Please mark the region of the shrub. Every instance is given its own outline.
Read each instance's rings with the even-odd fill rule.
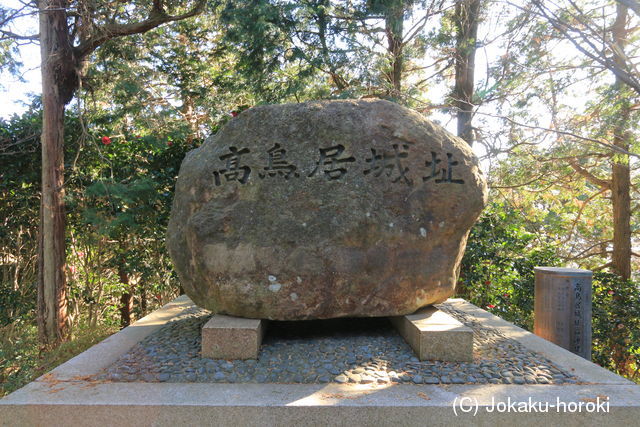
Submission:
[[[458,296],[466,299],[472,303],[522,327],[531,330],[533,326],[534,280],[534,266],[556,266],[558,262],[555,249],[549,244],[538,240],[537,235],[527,230],[527,225],[517,211],[505,205],[494,203],[489,205],[471,231],[462,263],[458,287]]]
[[[640,304],[639,283],[631,280],[624,280],[613,273],[595,272],[593,282],[592,329],[592,360],[600,365],[629,378],[638,381],[638,377],[640,350]]]

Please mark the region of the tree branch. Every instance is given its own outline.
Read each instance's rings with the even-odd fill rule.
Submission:
[[[612,262],[609,262],[605,264],[591,269],[591,271],[599,271],[612,266]]]
[[[7,138],[0,139],[0,155],[13,155],[17,154],[30,152],[34,152],[37,147],[34,145],[27,148],[23,148],[27,144],[38,140],[39,134],[33,134],[15,141],[13,141]],[[14,147],[18,147],[20,149],[14,149]],[[10,148],[13,151],[9,151]]]
[[[26,36],[17,34],[10,31],[2,30],[0,30],[0,34],[2,34],[2,37],[0,39],[4,39],[25,40],[36,41],[40,38],[39,34],[31,35]]]
[[[109,24],[96,29],[96,34],[76,47],[75,50],[77,57],[85,57],[90,54],[97,48],[109,40],[118,37],[142,33],[148,31],[165,23],[183,20],[200,14],[206,5],[206,0],[198,0],[195,6],[189,11],[181,15],[172,16],[165,12],[162,0],[154,0],[152,8],[147,19],[140,22],[129,24]]]
[[[610,71],[627,85],[640,95],[640,81],[631,73],[626,70],[614,61],[606,56],[605,52],[598,50],[583,32],[574,27],[570,27],[566,21],[562,20],[555,15],[550,14],[548,10],[540,0],[535,0],[531,3],[539,10],[538,14],[544,18],[559,32],[570,42],[574,45],[575,48],[591,59]],[[593,49],[595,53],[591,51],[580,43],[576,37],[569,33],[569,30],[577,32],[582,40]],[[614,50],[615,46],[609,46],[610,49]]]
[[[603,189],[610,190],[611,188],[611,182],[597,177],[585,169],[580,166],[575,159],[568,159],[569,163],[574,170],[581,175],[587,179],[587,180]]]
[[[626,6],[630,9],[634,11],[634,13],[640,16],[640,4],[638,1],[634,0],[616,0],[617,2],[622,4]]]
[[[640,154],[634,153],[606,142],[591,138],[585,137],[566,131],[559,130],[538,126],[521,123],[514,120],[506,116],[477,111],[473,114],[476,114],[503,119],[515,125],[531,129],[536,129],[548,132],[552,132],[561,135],[567,136],[581,140],[595,143],[616,152],[630,156],[640,158]]]
[[[489,184],[489,188],[492,189],[511,189],[523,187],[531,184],[539,180],[543,177],[544,177],[544,174],[543,174],[523,183],[505,186],[503,186],[493,185]]]

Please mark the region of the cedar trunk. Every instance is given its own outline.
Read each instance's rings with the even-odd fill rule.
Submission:
[[[629,156],[624,154],[615,154],[612,163],[612,180],[611,185],[614,235],[613,240],[612,266],[614,271],[624,279],[629,279],[631,275],[631,231],[630,227],[631,217],[630,179]],[[626,84],[617,76],[614,86],[618,94],[619,112],[614,130],[614,145],[628,152],[629,148],[629,134],[628,130],[630,113],[630,107],[629,99],[624,90]],[[614,42],[618,47],[614,59],[618,65],[625,66],[624,48],[627,42],[627,32],[626,28],[627,14],[627,7],[618,3],[617,8],[616,20],[612,28],[612,34]]]
[[[389,5],[385,13],[385,29],[388,45],[388,52],[390,59],[390,68],[389,81],[392,86],[392,96],[397,97],[401,94],[401,86],[403,66],[403,43],[404,5],[402,0],[393,0]]]
[[[120,299],[120,308],[121,320],[120,324],[122,328],[126,327],[130,325],[132,320],[133,304],[133,294],[128,273],[124,270],[124,266],[122,265],[118,267],[118,272],[120,281],[126,288]]]
[[[65,254],[65,237],[64,180],[64,107],[69,98],[69,77],[75,77],[72,62],[67,60],[72,56],[67,33],[66,4],[65,0],[40,0],[40,38],[42,62],[42,86],[43,124],[41,137],[42,153],[42,177],[41,218],[39,242],[38,303],[38,323],[41,342],[45,345],[55,344],[65,337],[67,312],[66,307]]]
[[[470,146],[474,143],[472,124],[475,63],[476,43],[479,20],[479,13],[481,0],[464,0],[456,3],[455,11],[456,39],[455,73],[454,104],[457,109],[457,134]]]
[[[612,266],[614,271],[624,279],[629,279],[631,276],[631,256],[632,252],[631,243],[631,233],[630,222],[631,218],[630,179],[629,158],[625,155],[615,155],[612,167],[612,189],[613,226],[614,230],[613,243]],[[616,145],[627,150],[629,145],[623,143],[623,133],[620,137],[616,136]]]

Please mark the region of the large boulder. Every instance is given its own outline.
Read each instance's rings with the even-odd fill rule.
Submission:
[[[198,148],[188,153],[181,166],[168,231],[168,247],[183,288],[196,304],[215,312],[242,317],[286,320],[361,316],[386,316],[407,314],[429,304],[441,302],[453,294],[468,233],[486,203],[486,185],[471,149],[461,140],[412,111],[391,102],[379,100],[351,100],[263,106],[247,109]]]

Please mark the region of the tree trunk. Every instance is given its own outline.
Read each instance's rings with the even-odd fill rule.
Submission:
[[[612,170],[612,191],[613,225],[614,230],[613,243],[612,266],[614,271],[624,279],[629,279],[631,276],[631,235],[630,222],[631,218],[630,181],[630,177],[629,160],[628,156],[621,154],[616,154],[613,161]],[[617,134],[614,138],[615,145],[628,151],[629,147],[624,133]],[[628,110],[626,116],[628,119]]]
[[[473,109],[474,79],[476,44],[479,20],[479,13],[481,0],[465,0],[456,2],[455,11],[456,39],[455,74],[455,85],[453,93],[454,103],[457,109],[457,135],[467,142],[470,147],[473,143],[473,129],[471,124]]]
[[[388,79],[392,87],[392,91],[391,95],[394,97],[399,97],[401,93],[401,87],[403,64],[403,44],[404,4],[403,0],[392,0],[387,7],[385,11],[385,28],[388,44],[388,50],[390,65],[390,71]]]
[[[163,2],[154,1],[147,20],[129,24],[114,24],[97,32],[93,29],[93,18],[85,2],[80,2],[75,13],[84,13],[71,33],[81,39],[81,44],[74,49],[70,37],[67,12],[68,0],[38,0],[39,34],[41,54],[43,126],[41,139],[42,149],[42,187],[39,244],[38,275],[38,322],[40,339],[44,345],[56,344],[66,335],[66,287],[64,271],[65,257],[64,170],[64,106],[69,102],[80,85],[80,76],[90,54],[103,43],[112,38],[145,32],[167,22],[183,20],[201,13],[206,1],[198,0],[192,9],[178,16],[171,16],[165,11]]]
[[[194,102],[191,96],[186,93],[182,93],[182,106],[181,113],[183,118],[187,123],[189,127],[190,133],[186,136],[186,141],[188,144],[192,143],[194,139],[198,136],[199,130],[199,126],[197,114]]]
[[[341,92],[348,87],[348,82],[343,77],[339,75],[331,58],[326,38],[327,30],[330,22],[327,18],[326,11],[330,9],[330,0],[323,0],[317,5],[316,12],[318,30],[318,34],[321,48],[321,53],[324,65],[323,65],[322,70],[328,73],[334,86],[337,88],[338,92]]]
[[[41,342],[45,345],[54,345],[65,337],[67,316],[66,303],[66,286],[64,270],[65,262],[65,235],[64,182],[64,107],[70,98],[67,87],[69,75],[71,48],[67,35],[66,0],[41,0],[39,5],[40,13],[40,37],[42,64],[42,87],[43,123],[41,139],[42,151],[42,175],[41,220],[39,242],[38,305],[38,323]]]
[[[146,283],[147,282],[143,281],[139,288],[140,296],[140,309],[142,313],[142,315],[146,315],[148,306],[147,300]]]
[[[133,304],[133,294],[128,273],[124,270],[123,266],[119,266],[118,271],[120,282],[126,286],[126,291],[122,295],[120,299],[120,307],[121,321],[120,323],[122,328],[129,326],[132,320]]]
[[[613,271],[624,279],[629,279],[631,275],[631,240],[630,221],[631,217],[630,198],[630,181],[629,156],[617,152],[612,159],[612,173],[611,186],[614,236],[613,240],[612,267]],[[626,91],[625,82],[618,75],[614,84],[616,111],[613,140],[614,145],[625,150],[629,150],[629,136],[630,100]],[[632,374],[631,366],[634,360],[625,344],[625,340],[629,337],[630,331],[626,325],[619,323],[612,331],[610,339],[611,345],[611,357],[618,372],[624,375]],[[627,14],[627,7],[617,3],[616,20],[611,30],[613,41],[617,48],[614,52],[614,60],[618,66],[625,66],[624,48],[627,42],[627,32],[626,28]],[[619,299],[619,295],[614,295],[614,299]]]
[[[612,201],[614,234],[613,241],[612,269],[624,279],[629,279],[631,275],[631,233],[630,224],[631,218],[630,179],[629,156],[616,153],[612,161]],[[625,83],[617,76],[614,86],[618,95],[619,111],[614,130],[614,145],[628,151],[629,147],[629,130],[630,104],[628,96],[625,92]],[[624,66],[624,48],[627,41],[626,23],[627,19],[627,7],[618,3],[616,20],[612,28],[612,34],[614,42],[618,47],[615,52],[614,59],[618,65]]]

